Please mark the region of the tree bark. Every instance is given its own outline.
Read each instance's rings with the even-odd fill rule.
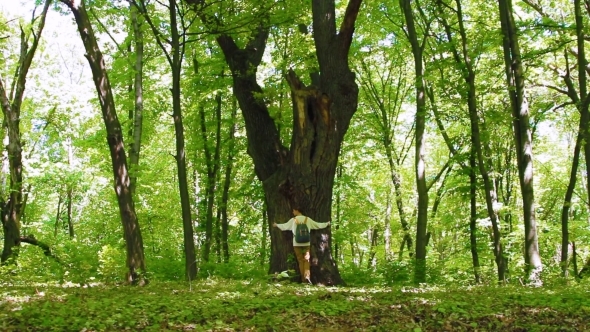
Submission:
[[[264,266],[267,262],[267,245],[269,233],[269,226],[267,220],[267,209],[266,207],[267,205],[265,201],[262,212],[262,218],[263,222],[261,225],[261,236],[260,259],[260,266]]]
[[[336,217],[333,223],[336,234],[339,231],[342,217],[341,218],[342,212],[342,192],[341,185],[343,170],[342,163],[338,164],[336,172],[337,182],[336,205],[335,209],[336,211]],[[334,261],[337,266],[340,260],[341,256],[341,244],[338,240],[333,242],[334,253],[334,257],[335,257]]]
[[[46,0],[41,15],[30,22],[33,26],[32,30],[33,44],[28,48],[28,38],[21,27],[21,44],[18,65],[14,76],[13,89],[9,95],[5,89],[2,77],[0,77],[0,107],[3,113],[4,123],[8,133],[8,144],[6,148],[9,160],[10,178],[10,193],[8,199],[0,198],[1,219],[4,233],[4,243],[0,262],[4,264],[8,261],[15,262],[18,256],[20,244],[20,226],[21,210],[23,202],[23,189],[22,185],[23,179],[22,148],[20,129],[20,121],[21,107],[26,86],[26,77],[37,49],[44,26],[51,0]],[[34,28],[35,19],[40,19],[38,25]]]
[[[512,112],[516,147],[516,151],[523,207],[525,234],[525,275],[528,281],[535,284],[542,284],[540,273],[542,269],[542,264],[538,246],[538,242],[535,213],[533,182],[533,165],[532,136],[529,121],[529,113],[528,104],[525,94],[524,79],[517,33],[513,17],[512,0],[498,0],[502,30],[504,38],[503,42],[505,69],[509,96]]]
[[[129,175],[121,125],[118,119],[112,92],[103,55],[100,50],[86,11],[84,1],[59,0],[71,10],[74,15],[77,26],[86,51],[86,57],[91,68],[102,111],[102,115],[107,134],[107,142],[110,150],[114,179],[114,188],[116,195],[123,228],[127,254],[128,282],[135,284],[144,284],[147,280],[143,274],[146,270],[143,243],[139,222],[136,214],[130,187]]]

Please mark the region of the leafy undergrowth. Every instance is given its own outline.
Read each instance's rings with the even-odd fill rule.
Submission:
[[[115,286],[65,287],[41,285],[25,287],[3,285],[0,289],[0,331],[6,331],[282,331],[527,331],[590,331],[590,289],[586,286],[555,288],[473,287],[449,290],[422,288],[336,288],[260,282],[249,282],[215,279],[193,282],[191,289],[187,284],[154,282],[144,287]]]

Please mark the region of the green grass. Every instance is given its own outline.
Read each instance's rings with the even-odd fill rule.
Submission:
[[[186,283],[166,283],[154,282],[144,287],[115,286],[67,287],[40,285],[27,287],[3,285],[0,289],[0,331],[7,331],[272,331],[522,331],[590,331],[590,290],[587,285],[563,286],[556,288],[492,287],[487,286],[451,289],[421,288],[347,287],[331,288],[259,281],[239,281],[213,278],[192,283],[191,287]]]

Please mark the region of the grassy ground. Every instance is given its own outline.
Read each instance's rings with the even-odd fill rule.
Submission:
[[[455,289],[354,287],[331,288],[279,283],[250,282],[210,279],[189,284],[153,282],[145,287],[111,286],[73,287],[40,285],[24,287],[0,285],[0,331],[259,331],[529,331],[590,331],[590,287],[579,285],[559,288],[481,287]]]

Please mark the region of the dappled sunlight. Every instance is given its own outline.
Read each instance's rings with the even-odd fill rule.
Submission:
[[[275,329],[298,330],[310,328],[340,330],[370,330],[374,326],[380,326],[389,330],[410,330],[420,327],[426,330],[468,330],[479,327],[483,330],[511,329],[521,325],[556,327],[565,319],[579,331],[590,327],[585,318],[590,312],[586,292],[569,288],[465,287],[447,290],[430,287],[327,287],[256,280],[232,280],[212,277],[193,282],[195,291],[190,291],[186,283],[153,283],[141,288],[124,286],[68,287],[47,284],[43,287],[5,287],[0,294],[0,326],[13,330],[26,326],[41,329],[49,323],[54,331],[63,328],[96,330],[143,329],[147,327],[164,327],[169,330],[246,330],[269,326]]]

